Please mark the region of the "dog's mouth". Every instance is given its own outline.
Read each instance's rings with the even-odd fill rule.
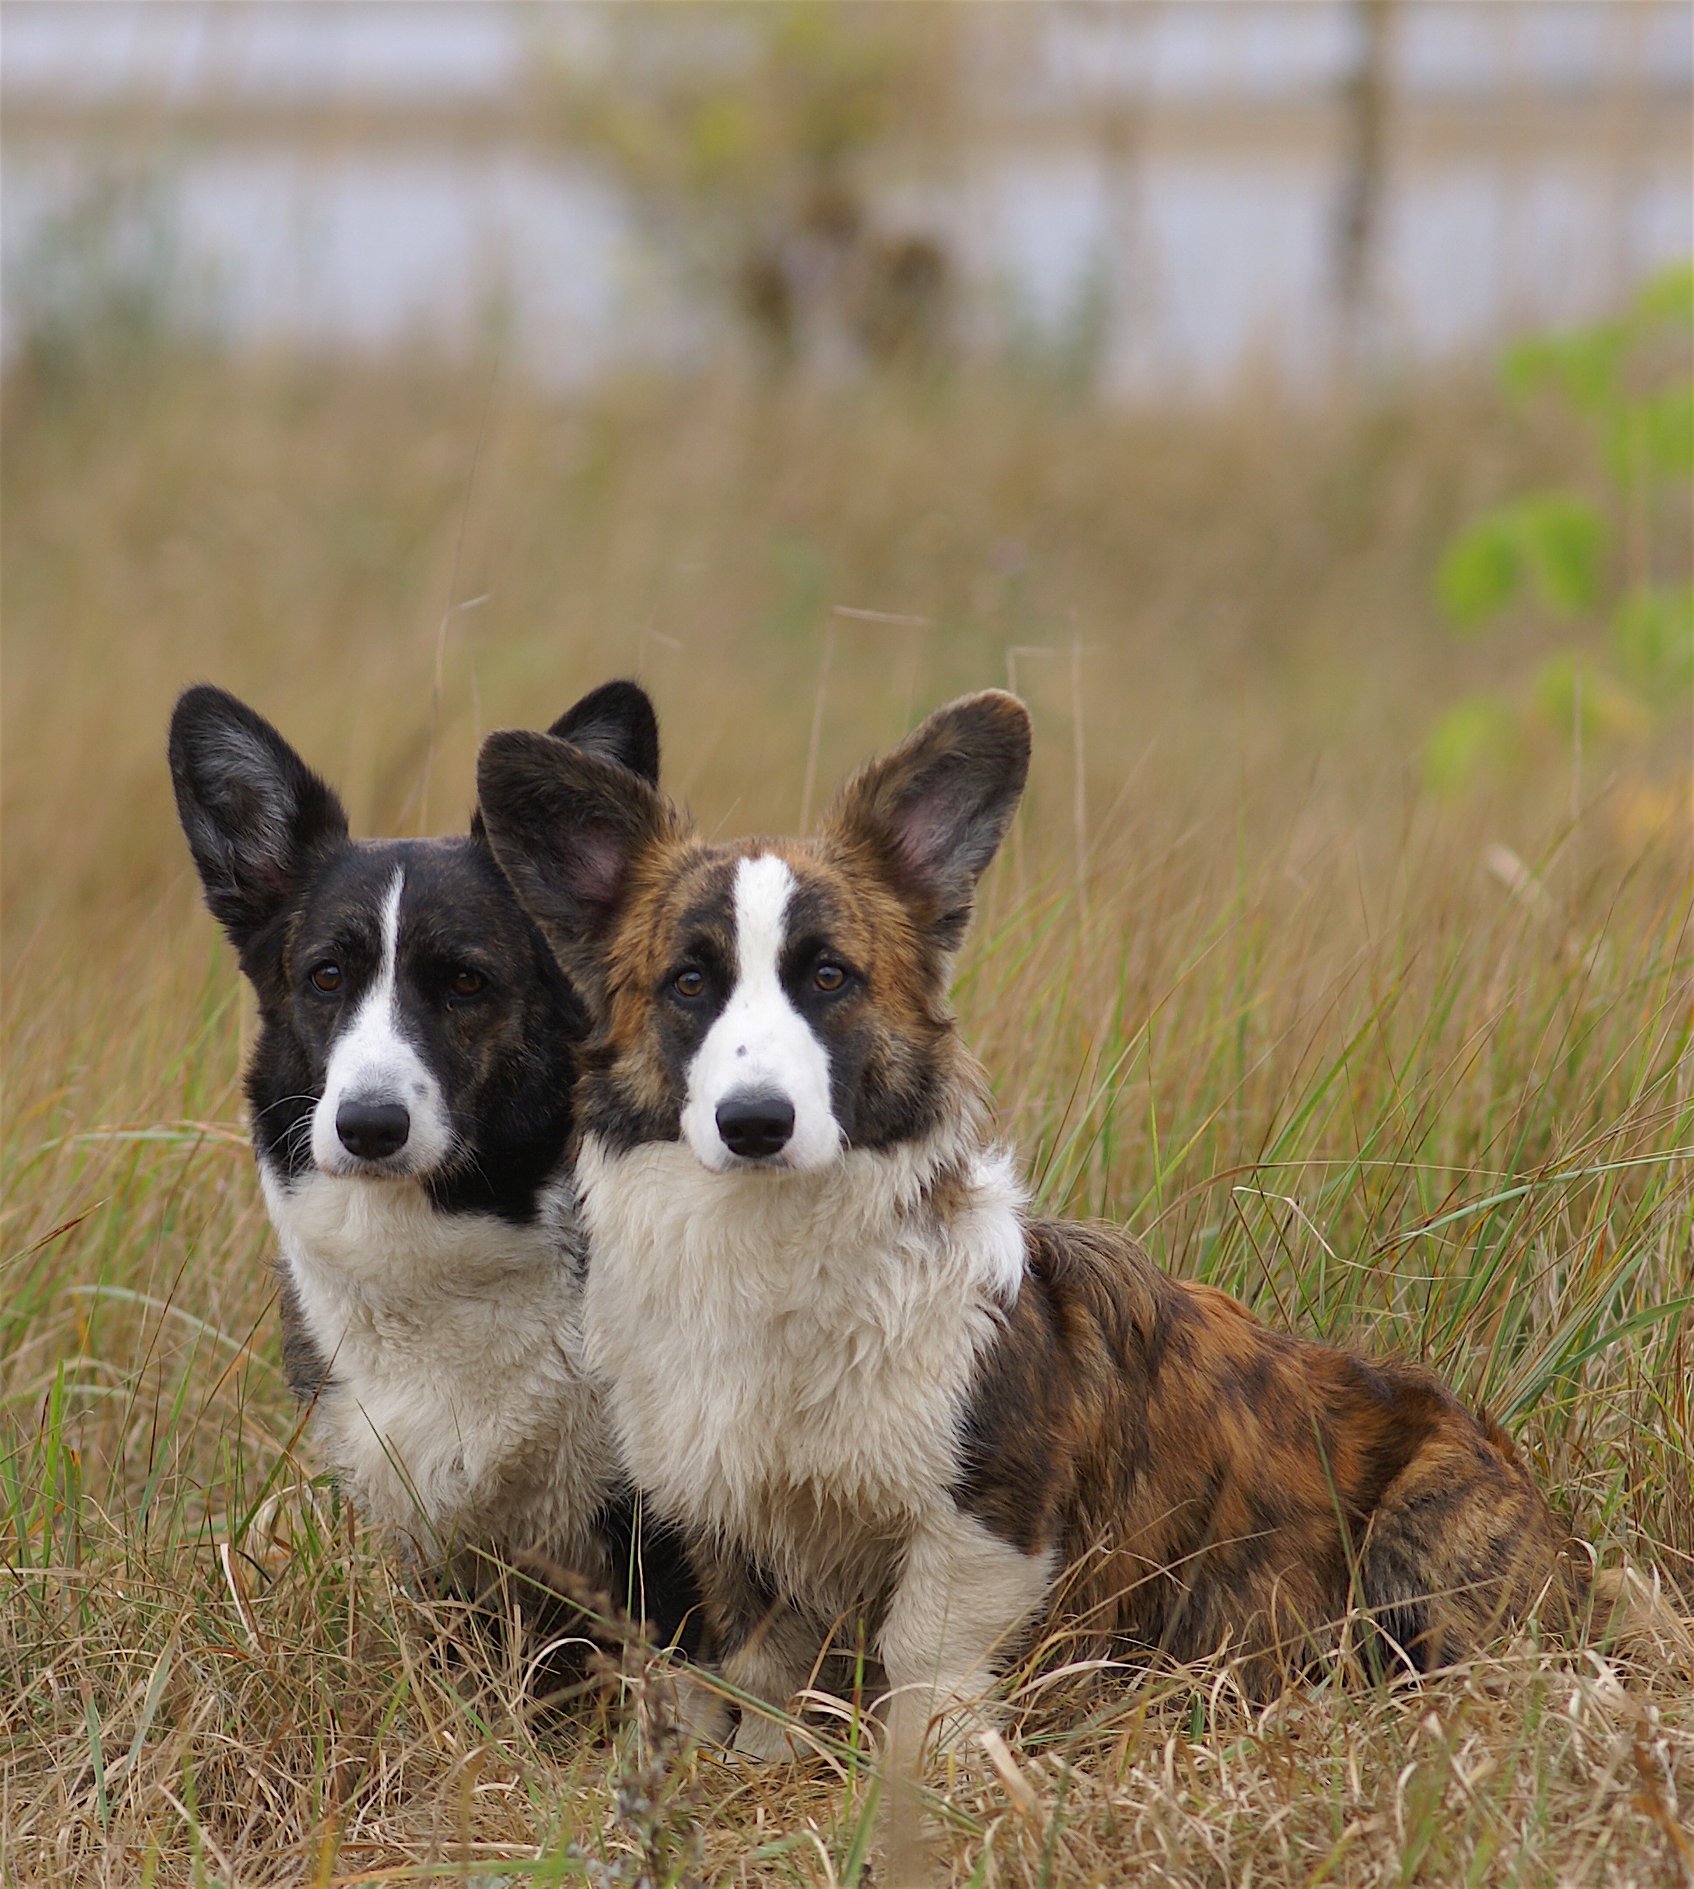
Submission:
[[[331,1178],[366,1180],[382,1183],[395,1183],[423,1180],[427,1172],[406,1155],[372,1158],[342,1154],[327,1163],[321,1161],[316,1164],[320,1172]]]
[[[793,1174],[801,1171],[793,1160],[783,1151],[769,1155],[757,1156],[730,1155],[724,1163],[712,1171],[729,1174]]]
[[[738,1154],[721,1147],[694,1151],[706,1172],[732,1179],[742,1176],[799,1182],[808,1178],[815,1179],[833,1170],[839,1163],[843,1151],[839,1147],[820,1157],[816,1152],[809,1153],[790,1144],[774,1151],[762,1154]]]

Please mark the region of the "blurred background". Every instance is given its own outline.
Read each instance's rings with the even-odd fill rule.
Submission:
[[[1225,397],[1250,372],[1310,390],[1345,372],[1403,370],[1485,346],[1510,329],[1609,313],[1622,290],[1689,248],[1689,104],[1694,27],[1681,0],[1168,0],[1168,4],[611,6],[342,0],[340,4],[20,4],[6,18],[5,320],[9,352],[52,316],[72,255],[102,243],[172,315],[226,341],[373,350],[426,341],[461,352],[492,348],[551,388],[579,388],[633,364],[699,374],[747,353],[848,374],[909,350],[982,363],[1035,360],[1117,399]]]
[[[954,689],[1007,681],[1031,697],[1042,735],[1033,809],[1059,836],[1041,857],[1080,878],[1128,804],[1317,854],[1344,835],[1385,869],[1408,819],[1447,807],[1523,852],[1573,820],[1601,846],[1686,846],[1694,676],[1689,513],[1694,12],[1679,0],[1146,0],[1146,4],[459,4],[9,0],[4,13],[0,353],[4,392],[6,939],[14,951],[60,916],[95,927],[185,876],[158,753],[176,688],[208,676],[251,696],[345,789],[361,827],[427,831],[463,816],[476,739],[502,721],[542,721],[610,670],[641,673],[660,697],[675,788],[726,827],[785,826],[814,813],[836,775]]]
[[[1395,615],[1448,663],[1441,623],[1504,614],[1510,564],[1552,617],[1601,619],[1678,564],[1675,525],[1648,550],[1641,487],[1684,470],[1685,282],[1663,275],[1693,250],[1694,13],[1678,0],[1296,0],[1044,5],[694,4],[10,2],[4,17],[0,335],[7,404],[9,708],[34,691],[20,643],[85,644],[105,676],[126,660],[153,716],[181,675],[211,672],[284,701],[305,651],[334,650],[338,686],[311,713],[330,735],[359,702],[411,700],[432,744],[483,683],[511,716],[531,681],[569,693],[599,665],[661,667],[680,655],[726,690],[753,641],[793,688],[901,678],[885,723],[957,680],[1020,679],[1065,707],[1132,650],[1144,683],[1230,700],[1223,667],[1316,668],[1318,718],[1362,706],[1349,676],[1370,626],[1312,625],[1364,535],[1395,570]],[[1517,741],[1509,703],[1461,686],[1428,766],[1457,778]],[[1564,514],[1507,519],[1443,601],[1434,580],[1453,538],[1507,496],[1568,493]],[[1683,677],[1600,675],[1583,715],[1626,733]],[[125,598],[76,596],[94,573],[50,568],[51,549],[118,552]],[[801,704],[765,758],[828,742]],[[1643,459],[1608,488],[1606,456],[1631,424]],[[1511,337],[1552,337],[1508,362],[1506,400],[1492,366]],[[519,495],[491,490],[509,453],[529,453]],[[424,791],[372,779],[376,814]],[[126,452],[142,485],[109,489]]]

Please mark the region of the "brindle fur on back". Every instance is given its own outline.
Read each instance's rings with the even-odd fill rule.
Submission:
[[[1187,1661],[1225,1649],[1247,1655],[1247,1683],[1257,1693],[1334,1652],[1348,1611],[1362,1607],[1374,1626],[1360,1653],[1424,1671],[1452,1664],[1539,1606],[1545,1620],[1563,1621],[1584,1585],[1566,1536],[1500,1427],[1466,1410],[1432,1373],[1408,1363],[1377,1363],[1268,1329],[1222,1292],[1162,1275],[1128,1237],[1104,1227],[1036,1221],[1029,1225],[1030,1277],[983,1368],[965,1423],[959,1503],[1028,1553],[1056,1546],[1070,1571],[1058,1598],[1061,1617],[1099,1653],[1131,1645]]]

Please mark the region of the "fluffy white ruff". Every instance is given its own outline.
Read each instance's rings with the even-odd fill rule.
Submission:
[[[592,1252],[583,1312],[588,1362],[606,1381],[615,1425],[631,1472],[665,1513],[748,1546],[810,1606],[857,1605],[880,1584],[891,1551],[944,1496],[956,1472],[956,1423],[978,1359],[1025,1276],[1024,1199],[1005,1154],[974,1156],[960,1205],[943,1224],[924,1198],[927,1185],[959,1156],[951,1137],[887,1152],[850,1151],[822,1172],[705,1170],[685,1142],[649,1144],[619,1155],[590,1135],[578,1159],[579,1207]]]
[[[265,1195],[306,1330],[331,1375],[311,1419],[313,1445],[372,1523],[412,1539],[427,1562],[440,1563],[465,1543],[500,1553],[533,1548],[589,1572],[599,1551],[589,1525],[616,1480],[616,1459],[604,1410],[580,1363],[580,1284],[570,1258],[568,1217],[556,1201],[535,1226],[517,1228],[490,1215],[439,1213],[416,1183],[310,1174],[289,1188],[262,1170]]]

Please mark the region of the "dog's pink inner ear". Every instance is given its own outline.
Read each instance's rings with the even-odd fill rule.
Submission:
[[[563,849],[568,860],[572,885],[579,899],[588,906],[604,911],[614,904],[621,888],[627,864],[626,849],[609,829],[586,826],[571,829]]]
[[[946,864],[955,840],[960,815],[953,796],[932,786],[897,809],[891,823],[895,851],[902,867],[926,881],[935,879]]]

